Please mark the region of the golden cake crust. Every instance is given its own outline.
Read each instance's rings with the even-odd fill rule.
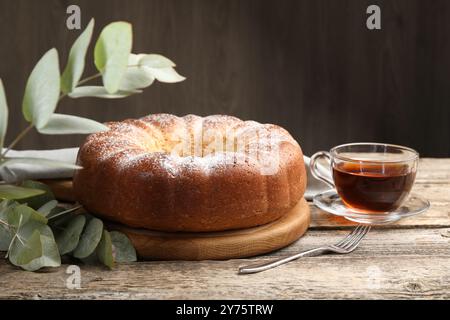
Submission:
[[[90,135],[80,148],[77,161],[83,168],[74,174],[74,189],[77,200],[89,211],[104,218],[133,227],[164,231],[205,232],[244,228],[260,225],[276,220],[293,208],[303,195],[306,187],[306,175],[301,148],[288,132],[279,126],[241,120],[232,116],[216,115],[205,117],[190,115],[182,117],[166,114],[155,114],[143,118],[108,123],[109,131]]]

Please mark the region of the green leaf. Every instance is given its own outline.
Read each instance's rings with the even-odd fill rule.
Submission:
[[[102,221],[96,218],[92,218],[88,223],[84,231],[81,236],[79,243],[74,252],[73,256],[77,258],[87,258],[90,254],[94,252],[102,236],[103,230],[103,225]]]
[[[16,164],[25,164],[43,166],[54,168],[80,169],[82,169],[82,167],[78,165],[71,163],[59,161],[48,159],[39,158],[25,157],[6,157],[4,162],[0,163],[0,168],[4,166],[10,166]]]
[[[120,232],[115,231],[110,232],[111,239],[113,246],[113,254],[115,262],[132,262],[137,261],[136,251],[128,237],[124,234]]]
[[[186,78],[178,74],[173,67],[175,67],[175,63],[163,56],[155,54],[147,54],[145,55],[140,55],[139,64],[143,68],[144,68],[154,77],[160,82],[171,83],[179,82],[185,80]]]
[[[41,225],[38,229],[40,233],[40,239],[42,246],[42,255],[29,263],[24,265],[19,265],[24,269],[30,271],[35,271],[44,267],[57,267],[61,265],[61,259],[59,251],[52,232],[48,225]]]
[[[174,67],[176,66],[174,62],[173,62],[169,59],[161,55],[157,54],[144,54],[139,56],[141,56],[139,63],[144,66],[146,66],[152,68],[163,68]]]
[[[180,76],[173,68],[176,65],[170,60],[163,56],[155,54],[130,54],[128,63],[128,67],[122,80],[120,85],[120,89],[129,91],[132,90],[145,88],[151,85],[154,81],[156,79],[162,82],[173,83],[185,80],[185,77]]]
[[[42,193],[36,196],[31,197],[27,197],[19,200],[20,203],[26,203],[30,207],[36,210],[38,209],[50,201],[55,200],[55,197],[49,186],[43,183],[36,181],[30,180],[26,180],[20,185],[23,187],[29,188],[42,191]]]
[[[29,221],[34,221],[42,224],[46,224],[48,220],[42,215],[33,209],[26,205],[22,204],[13,207],[8,213],[8,223],[12,226],[18,229]]]
[[[103,230],[103,232],[101,240],[96,250],[98,259],[105,265],[110,268],[110,269],[114,267],[113,249],[112,244],[111,238],[109,232],[105,230]]]
[[[57,207],[58,203],[58,201],[56,200],[52,200],[48,202],[40,207],[37,211],[39,213],[45,217],[46,217]]]
[[[23,114],[26,120],[32,123],[38,128],[44,127],[56,108],[60,91],[60,75],[59,68],[58,53],[56,49],[50,49],[39,61],[34,68],[27,82],[22,107]]]
[[[104,87],[98,86],[84,86],[75,88],[73,92],[69,94],[69,97],[74,98],[80,98],[91,97],[96,98],[117,99],[124,98],[137,93],[141,93],[141,90],[120,90],[114,93],[108,93]]]
[[[140,65],[140,59],[146,55],[142,54],[130,54],[128,62],[128,67],[121,81],[120,85],[120,89],[126,91],[133,91],[137,89],[145,88],[149,86],[154,82],[155,78],[147,68]]]
[[[7,251],[8,249],[13,236],[10,230],[2,224],[0,224],[0,251]]]
[[[106,125],[105,125],[90,119],[69,115],[54,113],[50,118],[49,122],[43,127],[37,130],[43,134],[50,134],[54,135],[61,134],[87,134],[110,130]]]
[[[114,22],[106,26],[102,31],[95,46],[94,55],[95,64],[98,70],[102,73],[103,83],[108,93],[114,93],[118,91],[121,80],[127,68],[128,58],[131,52],[132,44],[132,27],[130,23],[118,21],[120,22]]]
[[[13,203],[8,200],[5,200],[0,202],[0,251],[7,251],[13,235],[11,231],[11,229],[8,222],[8,215],[15,203]]]
[[[79,81],[83,73],[85,65],[85,59],[88,48],[91,40],[94,27],[94,19],[91,19],[87,27],[82,33],[76,40],[72,46],[69,54],[68,63],[62,75],[61,80],[61,88],[62,92],[67,93],[71,92],[75,88]]]
[[[56,242],[58,246],[60,254],[63,255],[68,253],[74,250],[77,246],[79,242],[81,234],[85,225],[86,221],[86,217],[82,215],[78,215],[73,217],[63,225],[58,228],[60,230],[56,234]]]
[[[26,205],[19,205],[17,206],[13,206],[11,210],[9,210],[7,217],[10,228],[15,230],[8,254],[11,263],[18,266],[21,266],[28,263],[42,255],[42,244],[40,236],[42,228],[46,227],[47,219]]]
[[[0,81],[0,152],[2,152],[2,150],[4,143],[4,139],[6,134],[8,122],[8,110],[6,96],[4,89],[4,87],[1,78]]]
[[[4,200],[0,202],[0,251],[7,251],[11,242],[13,235],[13,229],[10,224],[8,220],[8,216],[13,209],[15,207],[19,205],[17,202],[9,200]]]
[[[169,67],[167,68],[148,68],[150,72],[158,81],[166,83],[174,83],[184,81],[186,78],[178,74],[173,68]]]
[[[23,187],[21,187],[13,185],[0,185],[0,198],[5,199],[22,199],[30,197],[39,195],[45,193],[41,190],[39,190]]]
[[[28,231],[32,233],[29,236],[23,232],[20,232],[20,235],[16,236],[13,240],[10,250],[8,254],[9,259],[12,264],[18,266],[25,265],[29,263],[42,255],[42,244],[39,230],[36,229]]]
[[[13,206],[14,206],[18,204],[14,201],[10,200],[2,200],[4,201],[0,201],[0,215],[6,211]]]

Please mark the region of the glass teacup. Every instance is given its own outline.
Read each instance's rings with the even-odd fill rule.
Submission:
[[[334,147],[329,152],[321,151],[314,154],[311,158],[310,166],[312,175],[322,181],[335,188],[343,203],[352,211],[363,213],[375,213],[390,212],[400,207],[409,194],[414,183],[418,164],[419,154],[411,148],[396,145],[376,143],[351,143]],[[317,167],[317,161],[321,158],[325,158],[329,161],[332,174],[332,179],[323,174]]]

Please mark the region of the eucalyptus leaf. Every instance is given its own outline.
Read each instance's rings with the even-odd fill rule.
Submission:
[[[23,225],[30,221],[34,221],[41,224],[46,224],[48,220],[42,215],[27,205],[22,204],[13,207],[8,213],[7,217],[8,219],[8,223],[15,228],[18,229]]]
[[[25,265],[29,263],[42,255],[42,244],[39,230],[35,229],[30,231],[31,233],[29,237],[25,236],[23,231],[20,236],[16,236],[13,240],[8,256],[11,263],[17,266]]]
[[[4,201],[0,201],[0,215],[7,210],[13,206],[17,205],[17,202],[16,202],[12,200],[2,200]]]
[[[147,68],[150,72],[158,81],[168,83],[173,83],[180,82],[186,79],[186,78],[178,74],[173,68],[169,67],[165,68]]]
[[[8,121],[8,110],[6,96],[3,84],[1,78],[0,80],[0,152],[1,154],[7,129]]]
[[[74,251],[73,256],[77,258],[85,258],[94,252],[101,239],[103,231],[103,222],[96,218],[92,218],[88,223],[85,229],[82,234],[78,245]]]
[[[147,68],[140,65],[140,59],[146,55],[140,54],[130,54],[128,61],[128,67],[121,81],[120,85],[120,89],[126,91],[132,91],[137,89],[141,89],[145,88],[149,86],[154,82],[155,78]]]
[[[39,195],[45,193],[41,190],[39,190],[23,187],[12,185],[0,185],[0,198],[5,199],[22,199],[30,197]]]
[[[103,263],[106,267],[112,268],[114,267],[113,248],[112,244],[111,237],[108,231],[104,230],[103,231],[103,232],[101,240],[96,250],[99,261]]]
[[[9,245],[12,239],[13,234],[8,222],[8,216],[9,212],[15,204],[12,204],[9,200],[5,200],[1,202],[0,203],[0,251],[7,251],[9,247]]]
[[[54,113],[50,118],[50,119],[46,125],[38,130],[41,134],[50,134],[54,135],[63,134],[87,134],[110,130],[106,125],[105,125],[90,119],[75,116],[71,115],[59,114]]]
[[[173,83],[182,81],[186,79],[186,78],[178,74],[173,67],[175,67],[175,63],[169,59],[161,55],[155,54],[138,54],[139,61],[139,65],[150,73],[160,82]]]
[[[109,93],[104,87],[98,86],[85,86],[81,87],[78,87],[74,89],[72,93],[69,94],[69,97],[74,98],[80,98],[91,97],[96,98],[117,99],[124,98],[137,93],[141,93],[141,90],[119,90],[114,93]]]
[[[21,203],[26,203],[30,207],[36,210],[38,209],[50,201],[55,200],[55,197],[49,186],[43,183],[36,181],[31,180],[27,180],[22,182],[21,186],[24,187],[42,191],[42,193],[36,196],[28,197],[18,200]]]
[[[7,251],[8,249],[13,236],[10,230],[2,224],[0,224],[0,251]]]
[[[147,67],[154,68],[163,68],[174,67],[176,66],[174,62],[167,58],[161,55],[157,54],[143,54],[138,56],[140,56],[139,64],[140,64]]]
[[[121,21],[111,23],[103,29],[96,43],[94,51],[94,59],[97,69],[102,73],[103,83],[108,93],[114,93],[118,91],[121,80],[127,68],[128,58],[131,52],[132,42],[132,27],[130,23]]]
[[[61,77],[61,91],[65,93],[69,93],[75,88],[79,81],[83,73],[85,65],[85,59],[88,48],[91,40],[94,27],[94,19],[91,19],[87,27],[76,40],[72,46],[70,51],[67,65]]]
[[[138,67],[127,68],[127,71],[122,79],[120,86],[121,91],[118,92],[124,92],[126,95],[123,95],[123,97],[129,96],[131,94],[136,93],[141,93],[142,91],[136,89],[142,89],[152,85],[155,79],[149,71],[144,68]],[[130,94],[126,94],[128,92]]]
[[[35,271],[40,269],[44,267],[57,267],[61,265],[61,259],[60,254],[51,229],[46,225],[41,225],[38,229],[40,233],[40,239],[42,246],[42,254],[37,258],[33,260],[28,264],[20,265],[20,267],[26,270],[31,271]]]
[[[53,48],[46,53],[35,66],[29,78],[28,79],[23,100],[22,109],[25,119],[33,124],[38,128],[45,126],[56,108],[60,92],[60,78],[58,54],[57,50]]]
[[[120,232],[115,231],[110,232],[111,239],[113,246],[113,254],[115,262],[132,262],[137,261],[136,251],[128,237],[124,234]]]
[[[47,217],[52,211],[52,210],[56,208],[58,204],[58,201],[56,200],[52,200],[48,202],[40,207],[37,211],[38,212],[45,217]]]
[[[9,252],[9,258],[12,264],[19,266],[25,270],[34,271],[44,267],[58,267],[61,263],[61,259],[51,229],[46,225],[47,219],[25,205],[21,205],[14,208],[8,215],[8,221],[16,230],[13,243]],[[40,234],[38,239],[36,233]]]
[[[48,159],[39,158],[25,157],[6,157],[4,161],[0,164],[0,168],[4,166],[9,166],[17,164],[26,164],[40,166],[59,168],[76,169],[82,169],[82,167],[78,165],[71,163],[59,161]]]
[[[78,215],[73,217],[68,221],[67,221],[65,225],[59,227],[55,237],[58,248],[61,255],[67,254],[75,249],[79,243],[80,237],[86,222],[86,217],[82,215]]]

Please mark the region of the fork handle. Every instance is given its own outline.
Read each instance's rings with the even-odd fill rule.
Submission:
[[[238,273],[241,274],[248,274],[255,273],[267,270],[281,265],[297,259],[303,257],[308,257],[317,256],[322,254],[328,250],[325,246],[301,252],[297,254],[282,258],[266,263],[250,265],[242,267],[240,267]]]

